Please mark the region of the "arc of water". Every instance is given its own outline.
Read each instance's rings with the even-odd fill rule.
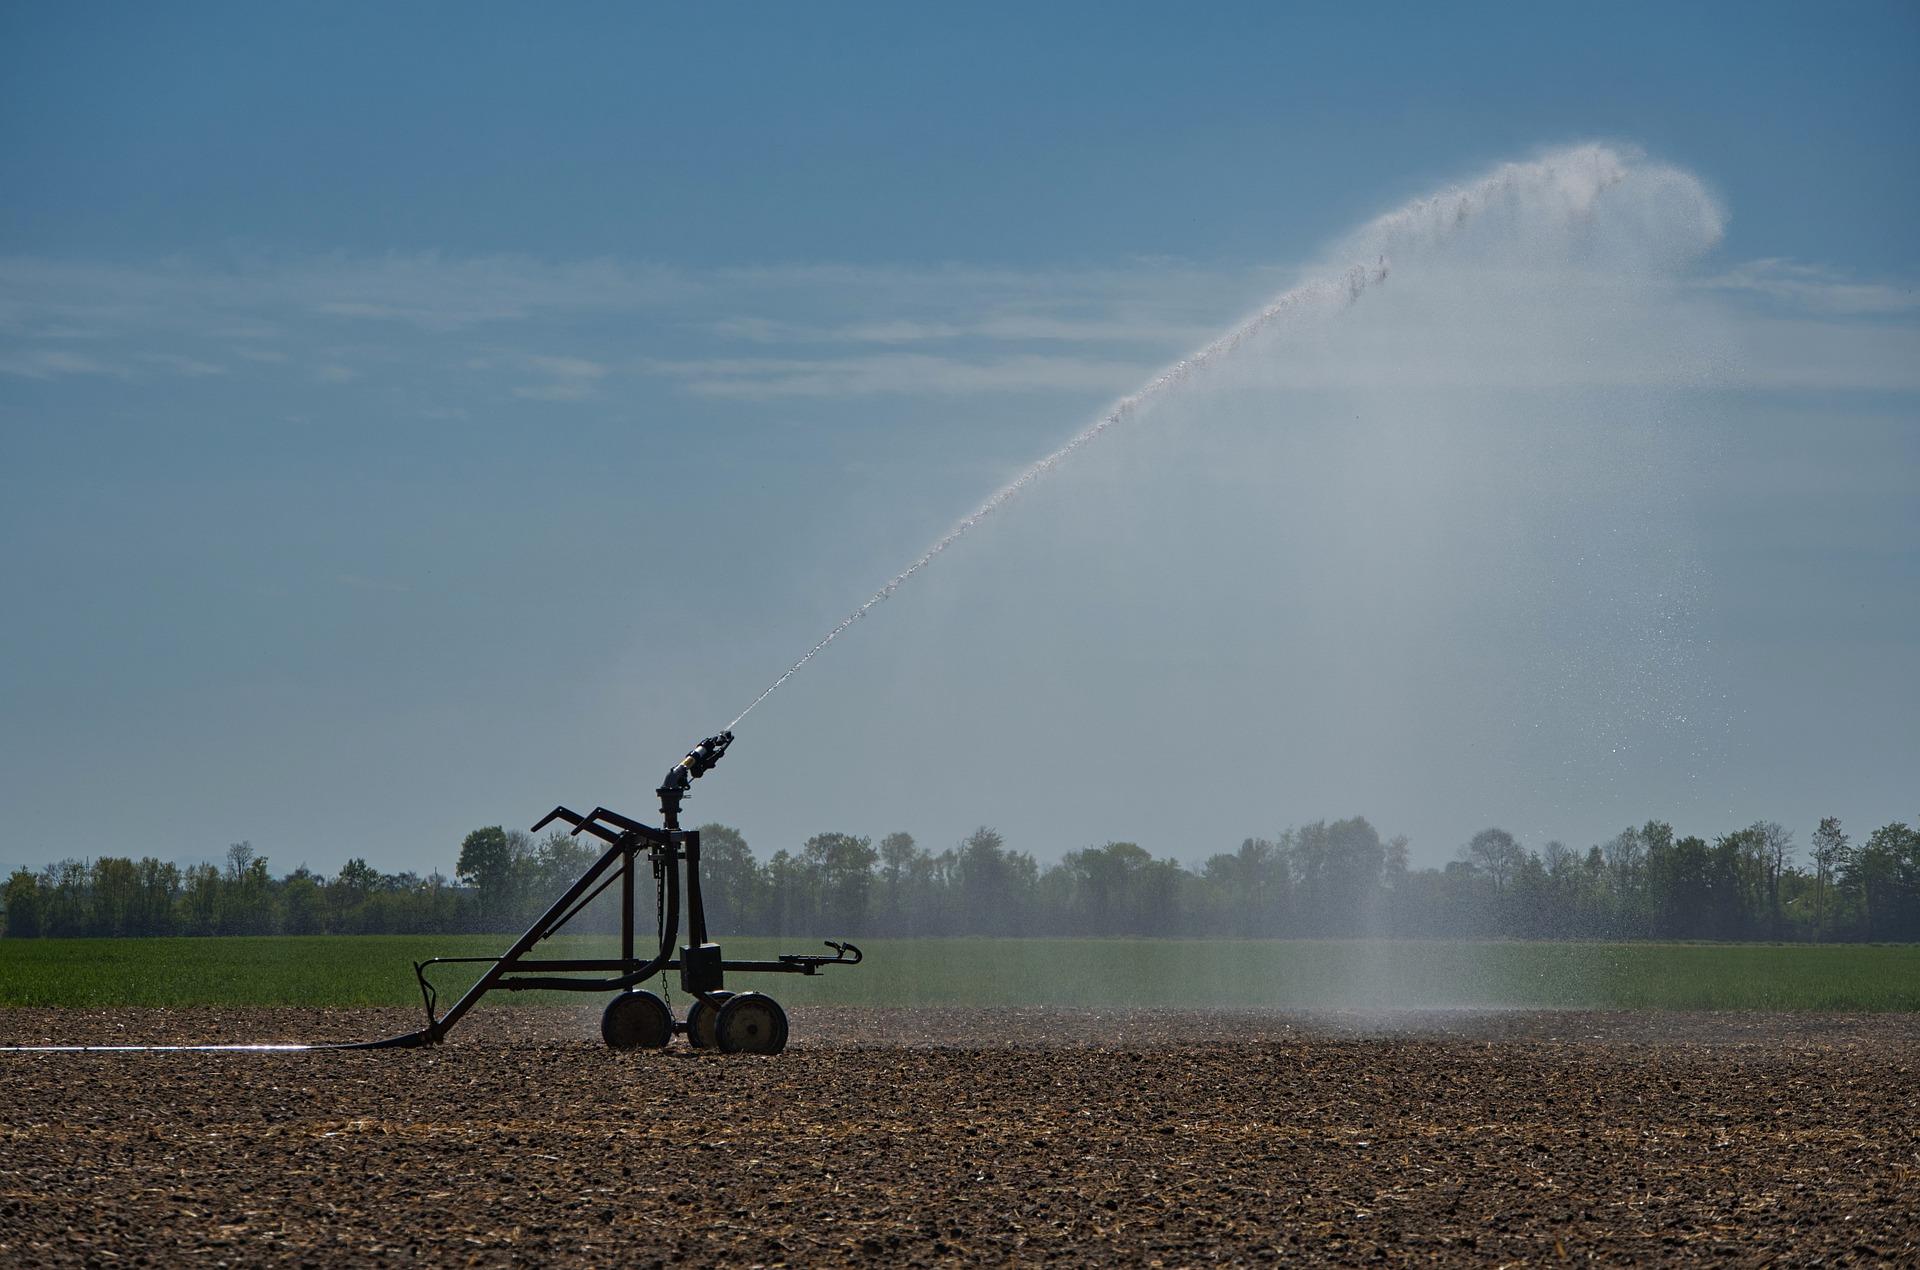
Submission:
[[[1285,293],[1242,324],[1159,374],[1136,392],[1119,400],[1107,413],[997,491],[851,613],[756,697],[728,726],[729,730],[837,638],[988,516],[1110,428],[1137,412],[1143,405],[1229,353],[1282,316],[1313,300],[1330,300],[1349,306],[1368,289],[1386,279],[1387,267],[1383,256],[1374,266],[1354,266],[1339,280],[1316,280]]]
[[[1312,280],[1287,291],[1239,325],[1156,376],[1064,444],[1002,487],[839,623],[763,691],[728,726],[729,731],[847,629],[887,599],[907,581],[1012,498],[1141,407],[1232,352],[1279,319],[1315,301],[1330,302],[1343,311],[1388,277],[1387,251],[1395,242],[1416,237],[1447,237],[1497,203],[1525,190],[1551,190],[1570,212],[1580,215],[1602,192],[1626,179],[1631,170],[1626,159],[1610,147],[1592,144],[1528,163],[1503,165],[1478,182],[1415,201],[1366,225],[1349,245],[1375,257],[1374,264],[1356,264],[1333,276]]]

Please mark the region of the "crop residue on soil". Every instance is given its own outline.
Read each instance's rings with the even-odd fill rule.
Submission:
[[[443,1049],[396,1053],[0,1054],[0,1261],[10,1265],[405,1262],[673,1265],[1089,1263],[1452,1261],[1560,1265],[1578,1261],[1911,1264],[1920,1258],[1920,1022],[1909,1016],[1543,1014],[1368,1016],[1156,1012],[796,1010],[793,1048],[776,1058],[605,1051],[573,1010],[481,1011]],[[400,1011],[74,1011],[0,1010],[0,1044],[365,1039],[414,1025]]]

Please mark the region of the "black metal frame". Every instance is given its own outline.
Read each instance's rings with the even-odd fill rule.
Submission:
[[[609,844],[597,861],[500,957],[443,957],[414,963],[429,1018],[424,1030],[352,1048],[409,1048],[438,1044],[464,1015],[490,991],[554,990],[584,992],[628,992],[663,971],[679,971],[682,990],[717,1010],[727,998],[720,996],[726,972],[816,974],[823,965],[858,965],[863,955],[852,943],[824,941],[834,956],[786,954],[773,961],[727,961],[708,936],[699,871],[699,831],[679,829],[679,809],[691,781],[715,764],[733,737],[727,732],[705,741],[672,769],[659,790],[664,828],[648,826],[601,806],[584,817],[561,805],[532,827],[535,833],[557,820],[571,824],[574,836],[586,832]],[[620,957],[604,959],[532,959],[527,955],[542,941],[559,932],[616,881],[620,882],[622,906]],[[637,869],[643,857],[651,866],[664,911],[656,954],[642,961],[636,954]],[[425,972],[430,965],[487,964],[490,968],[443,1014],[436,1014],[438,994]],[[674,957],[681,913],[683,868],[689,943]],[[571,977],[584,972],[597,972],[605,978]],[[679,1020],[674,1030],[685,1033],[689,1024]]]

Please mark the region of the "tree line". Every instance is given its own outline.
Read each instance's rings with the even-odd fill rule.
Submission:
[[[1313,938],[1352,936],[1628,940],[1920,941],[1920,831],[1894,822],[1856,842],[1833,817],[1820,822],[1803,860],[1789,829],[1764,821],[1709,841],[1654,820],[1580,852],[1553,841],[1531,850],[1497,827],[1481,831],[1442,868],[1413,869],[1404,836],[1384,840],[1365,818],[1294,827],[1274,839],[1252,838],[1193,869],[1124,841],[1073,851],[1046,867],[984,826],[951,848],[930,852],[905,833],[871,837],[825,832],[761,862],[738,831],[716,823],[702,826],[703,879],[710,925],[715,934],[830,936],[1022,935]],[[230,846],[223,866],[107,856],[15,871],[0,892],[0,932],[9,937],[268,934],[518,932],[597,858],[598,845],[557,831],[539,840],[492,825],[466,835],[453,878],[382,873],[356,857],[330,879],[302,867],[276,878],[249,842]],[[574,929],[615,929],[611,896],[592,907]]]

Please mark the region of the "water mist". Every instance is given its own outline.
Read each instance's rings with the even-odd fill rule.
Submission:
[[[1717,725],[1692,617],[1702,584],[1685,513],[1697,458],[1689,423],[1709,409],[1725,342],[1708,302],[1688,285],[1693,262],[1718,240],[1723,213],[1693,177],[1619,149],[1590,145],[1504,166],[1358,227],[1273,303],[1128,395],[942,535],[779,677],[797,708],[756,716],[779,763],[756,775],[746,816],[779,823],[792,799],[813,808],[805,831],[909,832],[936,851],[986,822],[1044,866],[1068,850],[1120,840],[1199,869],[1211,855],[1315,821],[1365,816],[1384,838],[1407,834],[1414,868],[1438,866],[1479,829],[1498,824],[1535,849],[1556,837],[1578,851],[1652,815],[1683,817]],[[1346,952],[1340,1000],[1384,1006],[1487,1004],[1511,976],[1484,976],[1457,957],[1410,982],[1394,950],[1356,944]],[[886,637],[837,660],[818,652],[889,598]],[[1394,934],[1389,905],[1363,915],[1351,934]],[[845,757],[858,754],[859,783],[844,782]]]
[[[1481,221],[1525,204],[1544,205],[1573,224],[1590,216],[1596,202],[1612,188],[1637,177],[1643,185],[1685,186],[1691,179],[1666,168],[1634,168],[1622,154],[1605,146],[1586,146],[1525,163],[1504,165],[1477,182],[1415,201],[1371,223],[1344,246],[1345,254],[1359,259],[1297,285],[1212,342],[1169,367],[996,492],[840,622],[747,705],[728,725],[729,731],[834,640],[985,519],[1102,434],[1287,319],[1334,317],[1388,279],[1390,253],[1405,245],[1430,245],[1481,228]],[[1702,211],[1702,227],[1713,237],[1719,233],[1717,214]]]

